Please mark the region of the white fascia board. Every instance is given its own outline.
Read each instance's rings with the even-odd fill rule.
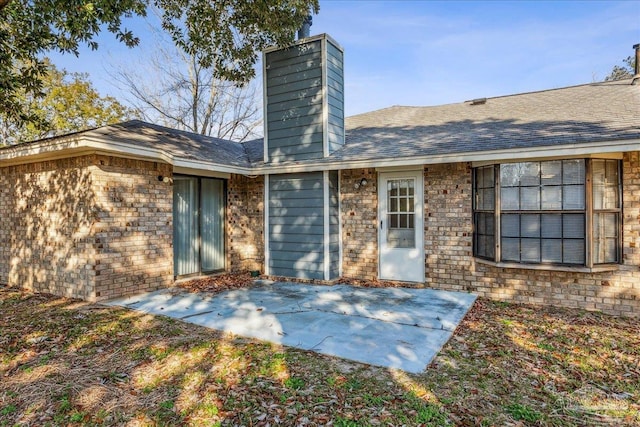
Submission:
[[[118,155],[122,157],[165,162],[179,169],[189,169],[193,172],[202,171],[251,175],[255,173],[251,168],[232,166],[197,160],[179,158],[159,149],[137,146],[125,143],[115,142],[107,139],[91,137],[74,137],[74,138],[51,141],[46,141],[37,144],[19,145],[7,150],[0,151],[0,165],[7,165],[55,159],[86,154],[93,154]]]
[[[463,153],[456,153],[428,156],[420,156],[405,158],[371,159],[349,161],[311,162],[300,164],[273,165],[257,167],[252,169],[254,174],[274,173],[288,173],[365,168],[384,168],[407,167],[434,164],[493,161],[530,159],[535,158],[557,158],[585,156],[601,153],[622,153],[632,151],[640,151],[640,139],[572,144],[542,147],[533,147],[513,149],[483,151]]]
[[[367,168],[401,167],[464,162],[490,162],[544,158],[558,158],[582,156],[607,153],[622,153],[632,151],[640,151],[640,139],[610,141],[512,149],[460,153],[402,158],[371,159],[347,161],[313,162],[280,165],[276,164],[254,167],[243,167],[231,166],[204,161],[177,158],[161,150],[115,142],[105,139],[73,136],[68,138],[34,144],[28,144],[0,150],[0,166],[59,158],[86,153],[118,154],[124,157],[129,157],[164,161],[177,167],[246,175],[258,175]]]

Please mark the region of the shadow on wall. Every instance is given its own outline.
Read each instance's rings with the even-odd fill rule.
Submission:
[[[171,185],[158,179],[158,176],[172,177],[171,165],[123,159],[106,158],[100,160],[93,173],[97,190],[96,207],[96,217],[92,227],[92,235],[95,239],[96,249],[96,299],[102,299],[148,291],[170,286],[173,282],[173,226],[172,222],[173,190]]]
[[[95,252],[91,233],[91,227],[96,217],[95,205],[96,197],[92,187],[90,172],[86,167],[79,168],[79,158],[61,161],[12,167],[8,176],[11,195],[9,205],[5,207],[3,222],[10,232],[6,244],[8,284],[37,291],[87,299],[93,297],[94,259]]]
[[[171,215],[172,191],[170,185],[157,181],[158,171],[149,167],[142,174],[139,169],[93,166],[106,163],[92,156],[82,157],[13,167],[9,175],[10,195],[2,223],[10,231],[4,246],[7,259],[6,267],[6,280],[9,285],[52,294],[90,300],[101,299],[169,286],[172,282],[172,232]],[[130,161],[121,159],[105,162],[126,162]]]

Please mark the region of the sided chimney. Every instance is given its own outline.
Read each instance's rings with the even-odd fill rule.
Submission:
[[[328,34],[309,36],[308,31],[312,20],[309,16],[299,34],[300,39],[288,46],[267,48],[263,53],[264,115],[264,162],[269,163],[277,163],[317,159],[326,157],[344,145],[344,95],[343,50]]]
[[[634,75],[632,79],[632,84],[634,84],[638,81],[640,81],[640,43],[634,45],[633,48],[635,51],[635,60]]]

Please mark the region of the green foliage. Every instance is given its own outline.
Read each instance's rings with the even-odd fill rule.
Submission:
[[[14,122],[37,122],[39,118],[26,111],[20,97],[25,96],[37,98],[43,96],[43,80],[47,73],[47,65],[41,54],[54,50],[77,55],[81,44],[85,44],[94,50],[99,46],[92,38],[103,28],[114,34],[117,39],[129,46],[135,46],[139,41],[131,32],[123,28],[122,18],[134,15],[144,15],[146,10],[146,2],[142,0],[96,0],[92,1],[74,0],[5,0],[0,3],[0,82],[0,112],[2,119]]]
[[[532,423],[539,421],[543,417],[540,413],[532,409],[525,405],[515,403],[510,405],[505,408],[508,413],[517,421],[524,421]]]
[[[260,50],[271,44],[284,44],[293,40],[295,33],[309,12],[319,10],[319,0],[273,0],[269,1],[231,0],[96,0],[0,0],[0,119],[21,125],[28,123],[40,128],[44,126],[39,117],[25,108],[22,97],[37,99],[44,97],[44,81],[48,67],[42,56],[51,50],[78,55],[80,45],[86,45],[93,49],[99,48],[94,36],[104,29],[115,35],[116,39],[130,47],[138,44],[138,38],[124,27],[123,18],[146,15],[147,8],[152,5],[160,10],[163,28],[169,32],[177,47],[196,58],[202,67],[213,69],[215,77],[243,84],[255,75],[253,67]]]
[[[42,79],[42,86],[44,94],[40,97],[29,96],[23,93],[15,98],[21,108],[32,120],[25,121],[0,115],[0,144],[9,144],[27,141],[105,125],[122,121],[131,118],[133,113],[114,98],[109,96],[104,97],[99,94],[88,79],[88,75],[80,73],[69,73],[64,70],[59,70],[45,58],[46,71]]]
[[[284,385],[288,388],[291,389],[298,390],[304,387],[305,383],[303,379],[296,377],[290,377],[284,381]]]
[[[604,81],[612,81],[629,78],[633,77],[635,68],[635,57],[629,56],[623,60],[623,64],[614,66],[612,70],[609,75],[605,77]]]

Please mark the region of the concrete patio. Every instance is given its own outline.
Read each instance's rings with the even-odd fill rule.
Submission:
[[[477,297],[471,294],[424,289],[396,288],[362,288],[346,285],[322,286],[283,282],[258,281],[254,287],[213,294],[176,293],[176,289],[169,289],[108,301],[108,305],[126,307],[147,313],[164,315],[214,329],[374,365],[399,369],[413,373],[422,372],[447,341]]]

